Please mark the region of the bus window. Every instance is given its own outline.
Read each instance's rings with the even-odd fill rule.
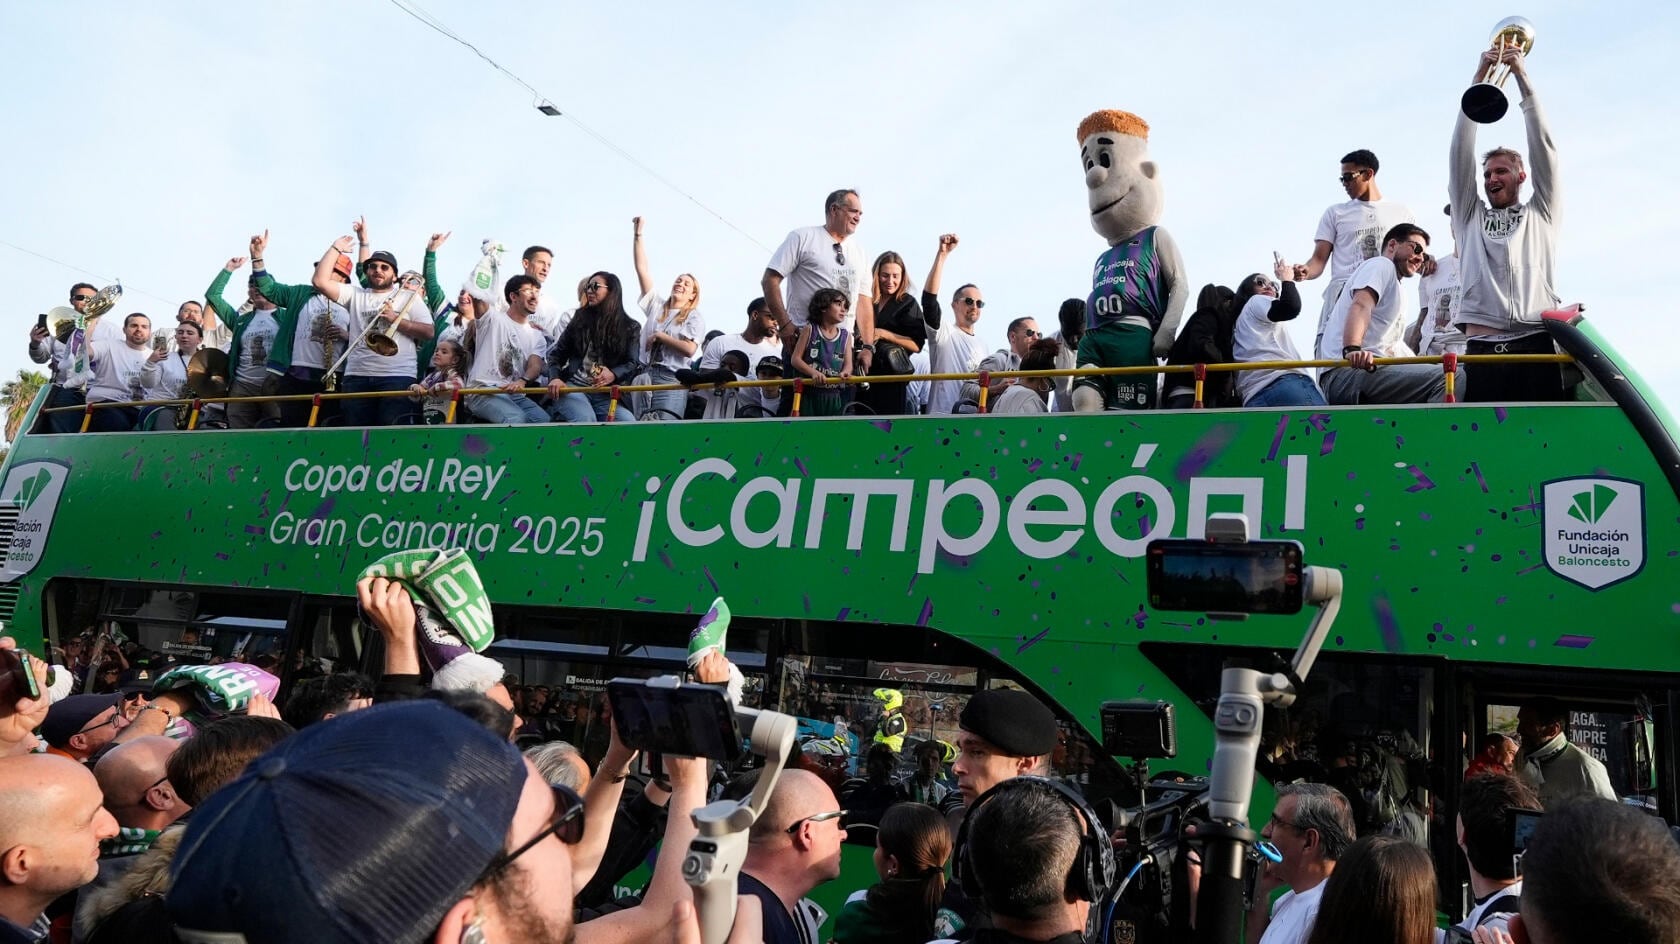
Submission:
[[[1568,741],[1604,765],[1612,788],[1617,797],[1657,812],[1657,787],[1654,758],[1656,737],[1649,707],[1625,698],[1613,701],[1599,697],[1584,696],[1562,698],[1569,709],[1564,734]],[[1507,734],[1521,743],[1517,720],[1520,699],[1503,698],[1486,702],[1483,713],[1484,731]],[[1518,755],[1516,772],[1533,778],[1533,770],[1526,765],[1523,754]]]
[[[1439,845],[1451,852],[1444,839],[1429,836],[1433,798],[1446,776],[1435,753],[1441,734],[1435,730],[1438,671],[1432,665],[1376,656],[1328,652],[1321,655],[1292,708],[1268,710],[1263,723],[1259,773],[1275,783],[1306,781],[1328,783],[1347,795],[1361,835],[1383,831],[1398,832],[1424,845]],[[1233,656],[1254,665],[1268,665],[1267,652],[1233,652],[1229,649],[1189,644],[1145,644],[1144,653],[1205,712],[1218,702],[1222,663]]]

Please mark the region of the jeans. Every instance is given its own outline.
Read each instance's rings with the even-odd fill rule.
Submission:
[[[476,394],[463,397],[463,403],[472,414],[485,423],[509,425],[549,422],[550,417],[543,407],[523,394],[492,395]]]
[[[1335,405],[1416,403],[1444,401],[1445,375],[1439,366],[1431,364],[1379,365],[1373,373],[1350,367],[1327,368],[1320,376],[1319,382],[1327,401]],[[1456,384],[1462,389],[1464,368],[1459,368]]]
[[[324,392],[322,378],[324,370],[309,368],[293,368],[292,372],[276,377],[275,393],[281,395],[317,394]],[[307,426],[313,405],[310,400],[283,401],[279,405],[282,426],[295,428]],[[320,426],[329,425],[329,421],[339,416],[341,412],[340,400],[323,400],[315,423]]]
[[[1324,397],[1312,379],[1300,373],[1290,372],[1281,376],[1251,396],[1243,406],[1251,408],[1269,408],[1299,406],[1310,407],[1327,405]]]
[[[53,433],[72,433],[80,431],[83,413],[74,411],[46,414],[46,431]],[[78,390],[70,390],[58,385],[54,385],[45,406],[50,407],[85,406],[85,392]]]
[[[649,392],[650,402],[649,410],[668,410],[671,416],[660,415],[658,419],[664,420],[685,418],[690,393],[685,389],[655,391]],[[655,384],[676,383],[675,374],[671,369],[656,365],[648,368],[647,382]]]
[[[358,399],[341,400],[345,426],[388,426],[417,421],[418,406],[408,396]],[[341,388],[343,393],[360,393],[394,391],[407,392],[415,380],[410,377],[377,377],[350,375],[343,378]]]
[[[89,431],[96,432],[130,431],[136,428],[140,419],[140,409],[136,407],[112,407],[93,410]],[[78,424],[81,417],[78,413]]]
[[[588,394],[568,393],[560,396],[549,406],[549,413],[556,421],[574,423],[604,422],[611,396],[607,394]],[[621,423],[634,422],[636,418],[622,400],[614,414],[614,421]]]

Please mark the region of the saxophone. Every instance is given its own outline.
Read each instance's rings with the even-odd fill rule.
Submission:
[[[331,310],[331,303],[327,302],[320,316],[323,320],[320,332],[320,343],[322,351],[322,365],[332,365],[336,357],[336,342],[328,331],[333,325]],[[326,392],[332,392],[337,389],[337,374],[328,373],[323,376],[323,387]]]

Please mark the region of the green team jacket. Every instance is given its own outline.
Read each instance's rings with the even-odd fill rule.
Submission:
[[[226,323],[232,326],[232,338],[228,352],[230,375],[236,373],[240,358],[243,333],[255,314],[254,309],[241,318],[235,307],[228,304],[224,297],[225,288],[232,275],[225,267],[219,271],[206,291],[206,298],[218,317]],[[276,309],[275,316],[279,316],[283,313]],[[234,378],[230,376],[229,380],[230,386]]]

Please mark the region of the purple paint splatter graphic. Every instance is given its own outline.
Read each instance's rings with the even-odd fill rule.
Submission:
[[[1496,407],[1494,413],[1497,423],[1502,424],[1504,423],[1508,415],[1505,407]]]
[[[1025,639],[1018,647],[1016,651],[1017,655],[1022,653],[1044,639],[1050,633],[1048,628],[1035,636]]]
[[[916,621],[917,627],[924,627],[928,626],[934,611],[933,603],[930,596],[924,599],[924,601]]]
[[[490,452],[490,444],[484,437],[476,435],[468,435],[462,438],[462,449],[465,454],[476,457],[482,457]]]
[[[809,476],[809,471],[803,462],[801,458],[794,458],[794,465],[798,468],[802,475]]]
[[[835,618],[835,621],[842,622],[847,619],[851,611],[850,607],[841,607]]]
[[[1288,427],[1289,419],[1288,413],[1279,418],[1267,455],[1264,461],[1271,462],[1275,460]]]
[[[890,433],[893,425],[891,420],[874,420],[869,424],[884,432]]]
[[[714,593],[721,593],[719,586],[713,575],[708,567],[703,567],[703,575]]]
[[[1377,624],[1381,640],[1386,651],[1396,653],[1403,651],[1403,641],[1400,629],[1391,601],[1386,597],[1379,597],[1373,603],[1373,616]]]
[[[1039,459],[1035,459],[1028,464],[1027,471],[1030,473],[1036,473],[1043,465],[1043,460]]]
[[[1432,489],[1436,487],[1435,483],[1416,465],[1410,465],[1407,470],[1415,479],[1415,483],[1404,490],[1409,493],[1414,493]]]
[[[1070,470],[1077,472],[1082,461],[1083,455],[1082,453],[1075,453],[1072,458],[1070,464]]]
[[[1186,482],[1191,478],[1198,475],[1217,458],[1235,436],[1237,428],[1234,424],[1222,424],[1210,430],[1200,438],[1180,460],[1173,471],[1179,481]]]
[[[593,497],[593,488],[587,476],[583,476],[581,479],[581,483],[588,496]]]
[[[1588,647],[1595,641],[1595,637],[1582,635],[1565,634],[1560,636],[1553,645],[1557,647],[1580,649],[1584,649]]]

